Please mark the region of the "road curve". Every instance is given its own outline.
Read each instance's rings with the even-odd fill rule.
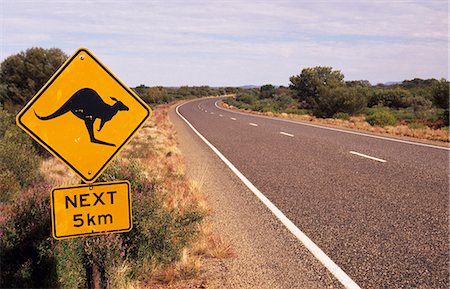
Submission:
[[[449,149],[418,145],[321,128],[234,112],[215,107],[216,98],[189,102],[179,107],[179,112],[291,221],[362,288],[401,287],[448,288],[448,165]]]

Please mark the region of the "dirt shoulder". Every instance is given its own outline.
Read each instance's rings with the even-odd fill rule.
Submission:
[[[269,211],[225,165],[192,131],[177,115],[173,106],[169,113],[169,118],[176,128],[179,147],[185,158],[187,175],[190,179],[199,182],[211,210],[210,221],[219,234],[233,246],[234,256],[230,258],[204,260],[203,277],[206,288],[341,288],[340,284],[311,254]]]

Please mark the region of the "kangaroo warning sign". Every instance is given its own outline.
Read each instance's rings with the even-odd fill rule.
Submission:
[[[115,232],[126,232],[132,230],[132,220],[131,203],[130,184],[126,181],[117,181],[119,182],[100,183],[54,188],[50,194],[51,201],[52,233],[55,239],[61,239]]]
[[[130,140],[150,116],[151,110],[136,94],[125,85],[87,49],[81,47],[70,57],[43,87],[18,114],[16,120],[18,125],[48,150],[72,169],[87,183],[93,183],[118,153]]]

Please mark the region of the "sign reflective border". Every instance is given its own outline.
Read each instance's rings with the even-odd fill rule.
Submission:
[[[131,190],[129,181],[120,181],[116,182],[109,182],[54,188],[51,192],[50,196],[51,200],[52,234],[55,239],[61,239],[115,232],[126,232],[132,230]]]
[[[81,48],[72,55],[36,95],[19,113],[16,119],[18,125],[38,142],[69,167],[87,183],[93,183],[97,179],[123,147],[130,141],[133,136],[144,124],[151,114],[150,108],[130,89],[124,84],[102,63],[87,49]]]

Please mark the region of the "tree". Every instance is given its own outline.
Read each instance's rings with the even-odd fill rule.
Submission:
[[[372,86],[370,82],[367,80],[354,80],[350,81],[345,81],[345,84],[349,87],[370,87]]]
[[[449,109],[449,83],[447,80],[443,78],[438,82],[433,85],[433,90],[432,88],[433,94],[433,101],[436,106],[440,108]]]
[[[0,64],[0,103],[8,105],[23,105],[34,96],[37,92],[49,79],[63,63],[68,57],[63,51],[57,48],[46,49],[34,47],[8,57]]]
[[[261,85],[259,97],[262,99],[269,98],[273,98],[275,93],[275,88],[274,86],[270,84],[267,84],[262,86]]]
[[[411,105],[412,95],[410,91],[400,88],[388,88],[384,89],[380,89],[373,91],[368,103],[369,107],[376,106],[374,105],[379,105],[392,108],[406,108]]]
[[[331,117],[337,113],[340,112],[346,113],[350,115],[356,114],[362,111],[367,105],[367,98],[363,89],[343,87],[339,87],[328,89],[322,87],[319,92],[320,96],[317,100],[317,104],[313,111],[314,115],[320,117]]]
[[[290,88],[296,90],[296,97],[301,101],[305,103],[309,108],[313,108],[317,106],[317,102],[320,96],[320,92],[329,89],[340,87],[345,85],[344,80],[343,82],[344,76],[339,70],[333,70],[332,67],[326,67],[318,66],[316,67],[303,69],[300,75],[290,77],[291,85],[290,83]]]

